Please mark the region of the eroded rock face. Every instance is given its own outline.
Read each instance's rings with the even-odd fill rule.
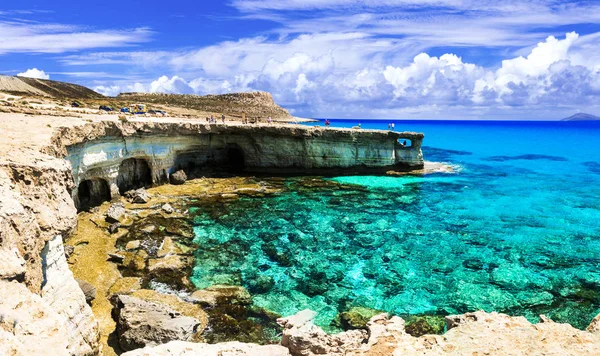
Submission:
[[[288,349],[279,345],[260,345],[235,342],[229,342],[216,344],[196,343],[177,341],[173,341],[166,344],[154,347],[148,347],[132,351],[122,354],[122,356],[194,356],[198,355],[207,356],[284,356],[290,355]]]
[[[91,180],[107,181],[113,198],[130,189],[168,182],[171,175],[175,184],[181,182],[178,171],[200,176],[203,169],[214,167],[232,172],[248,171],[253,172],[294,172],[302,174],[344,171],[354,173],[409,169],[422,167],[424,163],[421,148],[423,134],[410,132],[390,132],[370,130],[332,129],[302,126],[222,125],[212,125],[196,123],[180,123],[135,122],[127,123],[102,122],[78,127],[60,129],[48,150],[58,156],[67,158],[72,164],[76,187],[74,191],[75,197],[82,183]],[[398,139],[409,139],[414,144],[410,147],[403,147]]]
[[[291,355],[342,355],[351,350],[358,349],[367,339],[368,335],[365,330],[353,330],[333,335],[327,334],[319,327],[314,325],[312,322],[317,313],[307,309],[298,313],[292,317],[278,319],[278,323],[284,328],[281,345],[289,349]]]
[[[64,321],[53,308],[38,295],[30,292],[24,285],[15,281],[11,282],[0,280],[0,338],[0,355],[69,355],[69,340]]]
[[[202,323],[197,319],[183,315],[177,311],[163,304],[146,301],[141,299],[126,295],[119,295],[114,298],[114,304],[115,308],[113,312],[117,321],[117,330],[119,338],[119,344],[122,349],[127,351],[146,346],[154,346],[176,340],[190,341],[196,333],[197,327]]]
[[[67,340],[64,350],[55,354],[63,354],[67,353],[84,355],[97,353],[99,349],[97,324],[81,290],[68,268],[62,243],[62,236],[69,235],[76,223],[76,211],[70,192],[72,179],[69,167],[65,161],[46,157],[31,159],[30,165],[6,164],[0,163],[0,235],[0,275],[2,279],[10,279],[24,283],[19,287],[13,286],[6,297],[0,298],[0,309],[4,310],[14,308],[10,305],[17,299],[18,290],[28,290],[31,295],[26,298],[32,302],[39,303],[39,310],[31,305],[32,325],[37,324],[36,318],[43,319],[51,313],[58,325],[48,330],[35,330],[38,326],[31,328],[32,335],[54,332]],[[57,343],[47,338],[40,337],[36,345],[29,345],[25,347],[53,350],[60,348]],[[48,327],[48,323],[42,322],[39,327]]]

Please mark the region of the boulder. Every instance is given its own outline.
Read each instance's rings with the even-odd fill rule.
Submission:
[[[171,237],[167,236],[168,237],[165,237],[157,253],[157,257],[159,257],[159,258],[168,256],[173,255],[177,255],[181,253],[182,252],[180,248],[174,243]]]
[[[180,170],[175,172],[170,175],[170,183],[174,185],[180,185],[184,184],[187,180],[187,174],[182,170]]]
[[[188,258],[176,255],[172,255],[161,258],[150,259],[148,265],[148,269],[150,273],[155,273],[159,271],[166,272],[178,272],[185,268],[189,266]]]
[[[126,295],[118,295],[112,298],[113,306],[113,314],[116,320],[117,326],[117,332],[119,345],[123,351],[128,351],[147,346],[154,346],[176,340],[191,341],[196,332],[196,328],[200,325],[200,320],[187,316],[183,315],[177,311],[161,303],[150,302],[134,297]]]
[[[150,196],[145,189],[146,188],[139,188],[139,189],[127,191],[124,196],[132,203],[137,204],[143,204],[147,203],[150,199]]]
[[[90,304],[96,297],[96,288],[91,284],[90,283],[80,279],[76,279],[76,281],[83,292],[87,303]]]
[[[138,249],[140,247],[141,243],[141,241],[139,240],[134,240],[130,241],[126,244],[125,249],[129,251]]]
[[[168,214],[172,214],[174,211],[174,209],[169,203],[165,203],[161,208],[163,212],[167,213]]]
[[[110,223],[115,223],[119,222],[124,218],[125,214],[125,207],[123,203],[112,203],[108,209],[106,213],[106,217],[105,220]]]
[[[244,287],[238,286],[214,285],[205,289],[195,291],[189,298],[196,303],[206,307],[210,307],[214,308],[218,305],[226,303],[230,304],[249,305],[252,301],[249,292]]]

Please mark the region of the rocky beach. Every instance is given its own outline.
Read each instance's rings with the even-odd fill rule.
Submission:
[[[284,299],[273,304],[270,293],[284,287],[280,277],[255,271],[285,271],[293,265],[304,273],[294,281],[306,296],[320,296],[332,282],[344,286],[342,279],[313,272],[299,257],[315,252],[323,242],[302,241],[304,231],[296,232],[294,241],[287,225],[267,233],[252,226],[262,218],[237,217],[265,199],[275,201],[299,194],[309,201],[327,195],[329,204],[344,206],[344,201],[372,199],[372,210],[384,203],[356,184],[326,178],[341,175],[418,176],[455,173],[451,165],[424,161],[421,149],[422,133],[313,127],[291,124],[244,124],[234,118],[222,124],[208,124],[193,118],[134,118],[123,120],[117,116],[80,112],[74,116],[60,115],[59,103],[35,113],[11,103],[11,113],[0,113],[0,172],[0,294],[0,353],[8,355],[50,354],[55,355],[182,355],[186,354],[283,355],[494,354],[595,354],[600,345],[598,317],[583,331],[540,315],[537,325],[522,317],[478,311],[454,315],[392,315],[375,308],[344,305],[339,310],[322,303],[284,315]],[[209,231],[208,226],[237,226],[257,233],[255,242],[202,240],[197,231]],[[347,223],[337,228],[380,233],[384,239],[386,229]],[[284,244],[298,244],[308,250],[285,250],[277,234],[285,235]],[[330,308],[330,319],[324,319],[322,311],[309,310],[313,306]],[[393,204],[412,204],[401,196],[394,197]],[[378,240],[358,240],[359,245],[381,244]],[[329,297],[341,305],[345,297]],[[385,263],[391,262],[388,256],[376,256]],[[276,205],[266,209],[294,210]],[[253,261],[257,254],[268,262]],[[410,148],[399,143],[410,139]]]

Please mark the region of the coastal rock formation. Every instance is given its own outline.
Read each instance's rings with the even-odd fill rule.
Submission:
[[[192,339],[201,323],[198,319],[183,315],[177,311],[161,303],[151,302],[130,296],[126,295],[117,295],[114,302],[115,307],[114,312],[117,322],[117,330],[119,338],[119,344],[122,349],[127,351],[146,346],[153,346],[175,340],[179,340],[188,341]]]
[[[0,280],[0,355],[58,355],[70,355],[68,351],[69,341],[65,328],[64,321],[53,308],[49,305],[38,295],[30,292],[23,284],[13,281]]]
[[[260,345],[235,342],[228,342],[216,344],[196,343],[177,341],[173,341],[166,344],[154,347],[148,347],[132,351],[122,354],[122,356],[194,356],[198,355],[207,356],[285,356],[290,355],[289,351],[284,347],[277,345]]]
[[[205,169],[217,168],[222,171],[237,172],[279,172],[303,174],[316,173],[350,173],[355,174],[414,169],[424,166],[421,148],[423,134],[408,132],[394,132],[369,130],[334,129],[303,126],[292,126],[179,124],[144,122],[120,123],[104,122],[77,127],[61,129],[53,138],[53,144],[47,148],[48,152],[68,159],[72,165],[76,188],[73,192],[76,205],[82,208],[85,201],[98,201],[98,193],[104,201],[116,197],[128,190],[169,182],[172,173],[182,170],[188,175],[192,173],[199,177]],[[411,140],[412,146],[405,147],[400,140]],[[105,190],[110,192],[110,197],[104,195]]]
[[[68,267],[62,243],[62,237],[69,235],[76,223],[76,211],[69,193],[72,186],[72,180],[69,167],[65,161],[46,157],[39,157],[28,164],[4,163],[0,157],[0,253],[2,260],[0,272],[1,279],[17,281],[23,284],[12,283],[1,289],[8,295],[0,300],[0,310],[7,315],[18,311],[21,315],[20,320],[30,319],[33,325],[37,325],[37,320],[52,316],[53,322],[39,321],[42,326],[54,325],[51,329],[43,330],[36,326],[30,326],[32,334],[53,333],[60,336],[55,340],[51,337],[41,337],[35,341],[36,345],[28,344],[26,348],[37,348],[41,350],[55,350],[62,347],[58,339],[66,338],[65,348],[55,354],[93,355],[99,350],[97,324],[83,294]],[[38,306],[29,308],[22,308],[18,298]],[[20,341],[19,331],[14,331]]]
[[[532,324],[523,317],[512,317],[505,314],[478,312],[446,317],[449,331],[442,335],[426,335],[415,338],[406,332],[404,319],[395,316],[390,318],[386,313],[374,316],[367,325],[369,332],[360,334],[355,330],[327,336],[319,327],[312,325],[313,312],[306,310],[288,318],[281,319],[281,323],[284,327],[282,345],[288,347],[292,355],[316,355],[320,354],[337,355],[438,355],[445,354],[520,355],[541,354],[564,355],[596,355],[600,349],[600,335],[576,329],[567,324],[558,324],[542,316],[538,324]],[[590,329],[595,330],[592,322]]]

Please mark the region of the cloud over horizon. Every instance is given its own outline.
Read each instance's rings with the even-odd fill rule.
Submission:
[[[153,40],[167,34],[139,25],[129,29],[107,28],[92,29],[78,25],[64,25],[60,21],[28,25],[24,22],[3,20],[0,13],[0,27],[8,30],[8,38],[0,41],[0,56],[12,53],[57,53],[52,59],[57,67],[46,71],[91,87],[107,96],[129,91],[201,94],[262,90],[271,92],[277,102],[301,116],[518,119],[523,118],[551,118],[581,110],[599,112],[600,63],[600,21],[600,4],[589,1],[563,0],[507,0],[503,2],[488,0],[291,0],[285,3],[274,0],[232,0],[219,6],[223,14],[203,20],[218,32],[198,32],[183,43],[153,45]],[[201,36],[203,43],[195,46],[193,36]],[[179,40],[180,33],[169,33],[171,40]],[[229,29],[241,32],[229,37]],[[32,63],[24,69],[43,65]],[[144,48],[129,48],[143,43]]]

